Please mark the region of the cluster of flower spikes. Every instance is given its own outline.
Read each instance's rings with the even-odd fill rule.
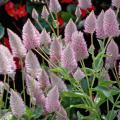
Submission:
[[[29,18],[23,27],[22,35],[23,43],[22,42],[22,41],[15,33],[8,29],[8,33],[10,41],[11,48],[13,52],[13,55],[12,55],[6,47],[2,45],[0,45],[0,73],[3,74],[11,74],[15,72],[15,67],[13,60],[13,56],[17,56],[18,57],[23,58],[25,59],[26,81],[27,93],[32,97],[33,103],[34,104],[38,105],[42,105],[45,112],[49,113],[58,111],[61,113],[59,114],[56,113],[56,120],[67,120],[67,115],[59,100],[59,92],[63,90],[67,90],[67,88],[64,83],[60,78],[55,75],[50,74],[51,78],[49,81],[48,72],[41,68],[38,60],[36,55],[33,53],[31,49],[34,49],[44,46],[49,48],[50,45],[50,56],[51,60],[53,60],[57,58],[60,62],[59,66],[60,65],[64,68],[68,69],[68,71],[72,73],[74,78],[77,79],[81,79],[85,77],[84,73],[80,69],[77,64],[77,61],[80,61],[81,59],[85,59],[89,56],[86,43],[82,32],[77,30],[77,28],[75,24],[72,20],[69,21],[65,28],[65,36],[64,38],[65,44],[60,45],[62,43],[57,41],[61,39],[52,39],[50,35],[44,28],[40,34],[39,32],[32,23]],[[102,12],[103,19],[100,24],[102,30],[104,31],[102,36],[109,37],[114,37],[119,35],[119,26],[114,12],[110,7],[104,14],[104,16]],[[13,90],[10,91],[11,94],[10,99],[10,104],[12,112],[15,116],[20,117],[22,116],[25,110],[25,106],[23,101],[19,94]],[[97,32],[96,26],[99,26],[95,15],[92,11],[86,19],[84,24],[85,30],[85,32],[93,34],[95,31]],[[59,12],[61,9],[59,2],[56,0],[50,0],[50,11],[53,12]],[[110,47],[114,45],[115,46],[116,46],[113,40],[109,43],[109,44],[107,48],[107,53],[114,55],[114,53],[112,53],[117,51],[117,50],[114,51],[110,51]],[[43,93],[47,90],[48,91],[46,95]],[[116,57],[114,60],[112,57],[112,61],[116,61]],[[57,47],[59,51],[57,53],[56,51]],[[113,63],[110,60],[109,64]],[[32,16],[36,15],[38,14],[32,14],[34,15]],[[68,28],[73,28],[72,30]],[[55,61],[54,65],[55,63],[56,65],[56,60]],[[116,49],[116,47],[112,48]],[[62,114],[62,116],[59,115]],[[110,30],[112,29],[113,31]],[[43,78],[44,75],[44,80]]]

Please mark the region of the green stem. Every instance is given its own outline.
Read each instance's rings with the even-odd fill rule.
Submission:
[[[59,36],[59,26],[58,21],[58,17],[57,13],[55,13],[57,24],[56,22],[57,26],[56,24],[57,28],[57,36]]]
[[[22,82],[23,90],[24,102],[26,103],[25,90],[25,85],[24,74],[23,70],[24,70],[22,58],[20,58],[21,68],[22,78]]]
[[[117,8],[116,17],[118,17],[119,11],[119,7]]]
[[[40,20],[36,20],[36,21],[39,26],[42,31],[43,29],[43,28],[40,22],[38,21]]]

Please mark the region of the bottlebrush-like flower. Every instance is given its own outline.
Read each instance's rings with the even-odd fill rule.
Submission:
[[[42,12],[41,13],[41,17],[46,20],[48,19],[49,13],[46,7],[47,6],[43,6]]]
[[[119,25],[117,19],[117,18],[114,11],[110,8],[105,12],[104,17],[103,24],[104,32],[106,36],[107,37],[111,37],[109,36],[113,37],[118,36],[120,35]]]
[[[96,32],[97,38],[98,38],[102,39],[106,37],[105,36],[103,25],[104,13],[104,11],[102,10],[97,19],[96,24]]]
[[[84,72],[80,70],[82,69],[78,68],[77,69],[76,71],[73,75],[74,79],[79,81],[80,80],[84,78],[85,76]]]
[[[75,12],[76,17],[78,17],[78,19],[81,15],[82,14],[79,6],[77,6]]]
[[[56,86],[58,87],[59,92],[66,91],[67,91],[67,87],[63,80],[53,73],[50,73],[51,83],[53,87]]]
[[[60,62],[61,58],[62,47],[60,42],[59,39],[54,39],[51,44],[50,49],[50,61],[55,64],[59,62]]]
[[[50,88],[51,85],[50,84],[48,75],[45,70],[42,69],[39,76],[39,80],[38,78],[40,84],[40,88],[43,90]]]
[[[26,79],[27,93],[32,97],[30,98],[34,98],[36,101],[36,105],[41,105],[39,106],[45,107],[45,97],[43,92],[40,88],[40,85],[38,81],[37,81],[32,77],[28,75],[26,75]]]
[[[51,12],[53,12],[57,13],[61,11],[61,6],[58,0],[50,0],[49,4],[49,8]]]
[[[105,66],[107,69],[112,68],[113,68],[115,63],[118,58],[119,52],[117,44],[115,43],[113,39],[112,39],[107,48],[106,53],[108,56],[105,61]]]
[[[91,7],[92,5],[91,0],[78,0],[79,5],[81,9],[86,9]]]
[[[55,86],[48,92],[45,103],[45,108],[48,113],[51,113],[59,110],[60,106],[59,98],[59,94],[57,86]]]
[[[18,57],[21,58],[25,56],[26,54],[26,50],[22,42],[22,41],[18,35],[9,29],[7,29],[8,34],[11,48],[12,49],[12,53],[14,57]]]
[[[87,45],[83,36],[83,34],[84,33],[80,32],[77,31],[73,33],[72,36],[72,46],[75,56],[76,60],[79,61],[79,60],[88,58],[89,54],[88,55]]]
[[[33,24],[31,22],[29,18],[25,24],[24,24],[22,32],[23,33],[22,36],[23,38],[23,42],[27,50],[28,49],[29,50],[30,49],[34,49],[35,47],[39,47],[40,43],[40,34]]]
[[[108,71],[106,69],[102,69],[100,78],[102,79],[100,80],[110,80],[110,77]]]
[[[120,8],[120,0],[112,0],[112,6],[114,6],[118,8]]]
[[[118,111],[117,118],[119,120],[120,120],[120,111]]]
[[[40,72],[41,74],[41,69],[40,64],[35,54],[31,51],[29,51],[26,56],[25,60],[25,64],[26,72],[30,74],[32,75],[30,76],[33,76],[35,78],[39,78]]]
[[[18,93],[11,89],[10,94],[11,92],[10,101],[10,105],[13,115],[14,115],[18,118],[22,117],[25,111],[26,110],[25,105],[21,97]]]
[[[73,34],[76,30],[77,32],[77,28],[75,24],[72,19],[70,19],[65,28],[65,39],[64,37],[65,41],[66,45],[67,44],[73,40],[71,40],[72,32]]]
[[[87,16],[87,17],[84,24],[85,32],[90,33],[94,33],[96,25],[96,17],[93,11]]]
[[[1,44],[0,47],[0,74],[10,74],[14,73],[15,69],[16,69],[15,64],[13,60],[13,57],[10,52],[9,49]]]
[[[51,39],[49,33],[47,33],[46,29],[43,29],[40,35],[40,44],[41,46],[44,45],[46,46],[50,44],[51,43]]]
[[[62,51],[61,60],[61,66],[67,69],[71,72],[72,72],[77,68],[77,64],[73,50],[70,46],[71,45],[67,45],[67,47]]]
[[[33,8],[32,13],[32,17],[34,20],[38,20],[39,15],[35,8]]]
[[[68,120],[67,114],[64,108],[61,106],[59,110],[56,114],[56,120]]]

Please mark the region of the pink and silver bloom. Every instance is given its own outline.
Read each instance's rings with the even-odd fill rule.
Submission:
[[[106,57],[105,63],[105,67],[108,68],[106,69],[113,68],[115,63],[116,63],[116,61],[118,58],[119,54],[119,50],[117,45],[113,39],[112,39],[110,43],[109,43],[107,48],[106,53],[108,57]]]
[[[97,19],[96,24],[96,32],[97,38],[104,39],[105,37],[104,29],[103,26],[104,12],[103,10],[102,10]]]
[[[48,92],[45,102],[45,108],[48,113],[51,113],[59,110],[60,106],[59,97],[59,92],[57,86],[55,86]]]
[[[19,57],[20,58],[25,57],[26,53],[26,49],[22,42],[22,41],[18,35],[9,29],[7,29],[9,40],[12,51],[13,56],[15,57]]]
[[[34,20],[38,20],[39,15],[35,8],[33,8],[32,13],[32,17]]]
[[[33,49],[40,46],[40,33],[39,32],[31,22],[29,18],[26,23],[25,23],[23,27],[22,34],[23,42],[27,50]]]
[[[50,0],[49,5],[50,12],[52,12],[57,13],[61,11],[61,6],[58,0]]]
[[[65,49],[62,51],[61,60],[61,65],[62,67],[67,69],[69,72],[73,72],[77,67],[77,62],[76,61],[74,52],[70,45],[67,45]]]
[[[119,25],[117,19],[117,18],[114,11],[110,8],[105,12],[104,17],[103,24],[104,32],[106,37],[115,37],[120,35]]]
[[[39,78],[40,72],[41,74],[41,69],[40,64],[36,55],[31,51],[29,51],[26,56],[25,61],[25,66],[26,72],[35,78]]]
[[[40,35],[40,46],[45,45],[43,46],[48,46],[51,42],[51,38],[49,33],[47,33],[46,29],[43,29]]]
[[[64,38],[66,45],[72,41],[71,39],[72,35],[76,30],[77,32],[77,29],[76,24],[72,21],[74,20],[70,19],[65,28],[65,34],[64,32],[65,38]]]
[[[13,115],[14,115],[18,118],[21,118],[23,115],[26,109],[25,105],[21,97],[18,93],[11,89],[10,94],[11,92],[10,101],[10,107],[12,111]]]
[[[82,14],[79,6],[77,6],[75,12],[76,17],[78,17],[78,19],[81,15]]]
[[[0,74],[13,74],[16,69],[15,63],[14,63],[12,54],[10,52],[8,48],[2,45],[0,45]]]
[[[120,0],[112,0],[112,6],[115,6],[116,8],[120,8]]]
[[[60,39],[55,38],[57,39],[53,39],[53,40],[50,47],[50,61],[55,64],[59,63],[61,59],[62,46],[59,40]]]
[[[42,13],[41,11],[41,16],[43,19],[48,20],[49,13],[46,7],[47,6],[43,6]]]
[[[85,76],[84,72],[79,68],[77,68],[77,69],[73,75],[74,79],[79,81],[80,80],[84,78]]]
[[[92,35],[95,31],[96,23],[96,17],[93,11],[92,11],[87,17],[85,20],[84,25],[84,29],[86,30],[83,30],[87,33],[91,33]]]
[[[78,4],[81,9],[86,9],[91,7],[92,5],[91,0],[78,0],[78,3],[80,4]]]
[[[83,59],[84,59],[88,58],[89,54],[88,52],[87,45],[84,38],[83,34],[84,33],[80,32],[77,31],[73,33],[72,36],[72,44],[71,45],[75,55],[76,60],[79,61]]]

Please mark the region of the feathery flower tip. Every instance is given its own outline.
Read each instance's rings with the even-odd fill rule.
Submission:
[[[107,37],[111,37],[109,36],[113,37],[118,36],[120,35],[119,25],[117,19],[117,18],[114,11],[110,8],[105,12],[104,17],[103,24],[104,32],[106,36]]]
[[[51,85],[50,84],[48,75],[45,70],[42,69],[40,73],[39,79],[40,87],[43,91],[44,90],[50,88]]]
[[[118,58],[119,52],[119,50],[117,45],[114,41],[113,39],[112,39],[107,48],[106,53],[108,56],[105,61],[105,66],[107,69],[115,67],[114,66],[114,64]]]
[[[93,11],[87,16],[87,18],[85,20],[84,26],[85,30],[84,31],[88,33],[94,33],[96,25],[96,17]]]
[[[18,35],[9,29],[7,29],[8,34],[11,48],[12,50],[12,54],[16,57],[20,57],[20,58],[25,56],[26,54],[26,50],[22,42],[22,41]]]
[[[13,115],[14,115],[18,118],[22,117],[24,113],[26,108],[25,109],[25,105],[20,95],[18,95],[18,93],[11,89],[10,94],[11,92],[10,101],[10,105]]]
[[[74,20],[70,19],[65,28],[65,39],[64,37],[66,45],[73,40],[71,40],[72,34],[73,33],[76,31],[77,31],[77,29],[76,24],[72,21]]]
[[[82,72],[80,68],[77,68],[76,72],[73,74],[74,79],[78,80],[78,81],[84,78],[85,76],[86,75]]]
[[[58,0],[50,0],[49,4],[49,8],[51,12],[53,12],[57,13],[61,11],[61,6]]]
[[[79,6],[81,9],[86,9],[91,7],[92,5],[91,0],[78,0]]]
[[[73,50],[70,46],[69,43],[63,51],[62,50],[61,61],[61,66],[67,69],[71,72],[72,72],[77,68],[77,64]]]
[[[39,77],[41,70],[40,64],[38,60],[38,59],[34,53],[30,50],[27,54],[25,60],[25,64],[26,72],[28,73],[35,78],[39,78]]]
[[[104,12],[103,10],[102,10],[98,17],[96,21],[96,32],[97,38],[101,38],[101,39],[105,38],[105,35],[103,26]]]
[[[79,6],[77,6],[76,9],[75,14],[77,18],[78,16],[78,19],[81,15],[81,11]]]
[[[46,29],[43,29],[40,35],[40,45],[45,45],[45,46],[50,44],[51,42],[51,38],[49,34],[50,33],[47,33]]]
[[[49,15],[49,13],[46,7],[47,6],[43,6],[42,13],[41,11],[41,16],[42,18],[47,20]]]
[[[120,0],[112,0],[112,6],[114,6],[118,8],[120,8]]]
[[[40,33],[39,32],[31,22],[29,18],[25,24],[24,24],[22,32],[23,34],[22,33],[23,42],[25,46],[28,50],[31,49],[35,49],[33,48],[39,47],[40,43]]]
[[[48,113],[51,113],[59,110],[60,106],[59,98],[59,94],[57,86],[54,86],[48,93],[47,97],[46,98],[45,104],[45,108]]]
[[[39,17],[38,13],[35,8],[33,8],[32,13],[32,17],[34,20],[38,20],[38,15]]]
[[[61,58],[62,47],[59,41],[59,39],[54,39],[51,44],[50,49],[50,61],[55,64],[59,62]]]
[[[77,31],[73,33],[72,36],[72,45],[71,43],[72,47],[72,48],[74,52],[76,60],[79,61],[79,60],[88,58],[89,54],[88,53],[87,45],[83,36],[83,34],[84,33],[80,32]]]

